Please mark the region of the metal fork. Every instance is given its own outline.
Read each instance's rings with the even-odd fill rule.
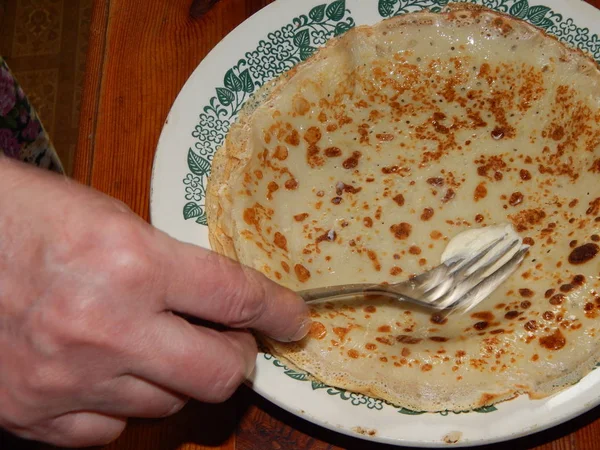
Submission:
[[[509,239],[508,234],[494,241],[472,256],[457,256],[446,261],[433,269],[406,281],[393,284],[380,284],[360,283],[317,288],[299,291],[299,295],[307,302],[338,299],[342,297],[361,295],[381,295],[436,310],[462,310],[466,312],[482,301],[513,273],[523,260],[529,248],[518,239]]]

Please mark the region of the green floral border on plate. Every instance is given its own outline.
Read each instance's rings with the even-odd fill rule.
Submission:
[[[196,141],[193,148],[189,148],[187,155],[188,172],[182,181],[186,203],[182,211],[184,220],[193,220],[203,226],[207,225],[204,203],[206,182],[210,172],[212,157],[221,144],[243,105],[257,88],[309,57],[332,37],[338,36],[356,25],[350,11],[346,7],[345,0],[337,0],[313,7],[307,14],[296,17],[289,23],[270,33],[223,75],[223,85],[215,87],[215,94],[204,107],[192,134]],[[586,28],[578,27],[571,18],[566,18],[544,5],[531,6],[527,0],[467,0],[517,17],[541,28],[574,47],[586,51],[600,63],[600,37]],[[396,406],[384,401],[334,387],[312,380],[307,373],[289,368],[270,354],[265,352],[264,358],[283,370],[284,374],[297,381],[310,382],[313,390],[324,390],[328,395],[335,396],[355,406],[364,406],[373,410],[383,410],[384,404],[396,408],[400,414],[419,415],[425,413]],[[372,0],[382,18],[423,10],[439,11],[448,4],[448,0]],[[478,413],[488,413],[498,410],[493,406],[472,410]],[[449,411],[441,411],[440,415],[447,416]],[[459,411],[452,414],[461,414],[469,411]]]

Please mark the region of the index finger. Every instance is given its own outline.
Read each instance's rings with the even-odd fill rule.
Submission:
[[[167,269],[163,270],[167,285],[166,309],[172,310],[235,328],[253,328],[279,341],[291,341],[303,338],[310,327],[307,305],[296,293],[270,280],[262,274],[214,252],[192,245],[173,241],[167,258],[172,262]]]

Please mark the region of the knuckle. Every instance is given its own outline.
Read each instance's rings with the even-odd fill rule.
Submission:
[[[267,306],[265,299],[266,292],[264,286],[252,276],[242,276],[239,283],[232,283],[227,287],[228,291],[226,295],[225,303],[229,305],[229,310],[227,315],[229,324],[234,327],[239,328],[243,328],[250,327],[257,323],[264,314]]]

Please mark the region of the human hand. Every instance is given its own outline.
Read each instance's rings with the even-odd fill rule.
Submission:
[[[115,439],[124,429],[127,417],[163,417],[180,410],[188,396],[206,402],[220,402],[229,397],[253,369],[257,349],[252,335],[244,329],[253,328],[280,340],[302,339],[309,326],[306,305],[296,294],[272,282],[259,273],[209,251],[171,239],[132,213],[124,204],[74,182],[0,157],[0,358],[0,426],[24,438],[42,440],[61,446],[101,445]],[[218,331],[190,324],[173,311],[226,325],[231,331]]]

